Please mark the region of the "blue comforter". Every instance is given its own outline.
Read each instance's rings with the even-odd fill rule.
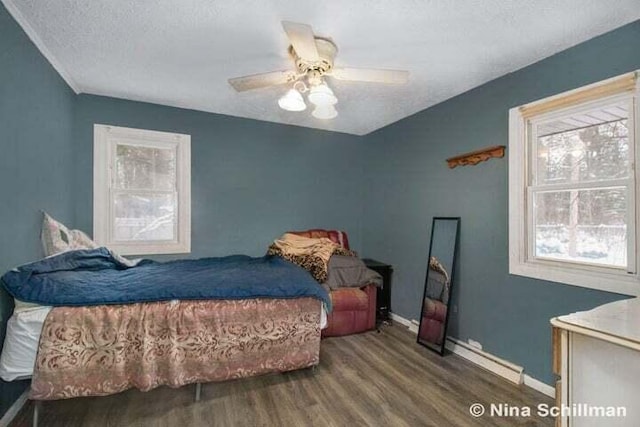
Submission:
[[[174,300],[272,298],[289,298],[312,297],[323,301],[330,311],[330,300],[326,291],[303,269],[278,257],[253,258],[245,255],[164,262],[144,261],[131,268],[117,260],[105,247],[96,249],[72,251],[21,266],[6,273],[2,278],[5,288],[16,298],[23,301],[53,306],[81,306]]]

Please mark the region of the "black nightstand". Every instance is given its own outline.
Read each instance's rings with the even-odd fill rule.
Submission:
[[[363,261],[367,267],[379,273],[383,279],[383,284],[382,288],[378,287],[377,290],[377,304],[376,323],[379,324],[383,322],[391,322],[390,313],[391,309],[390,305],[391,289],[391,277],[393,270],[392,266],[372,259],[365,258]]]

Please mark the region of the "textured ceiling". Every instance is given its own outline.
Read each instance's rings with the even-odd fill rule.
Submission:
[[[159,0],[153,1],[109,0],[94,1],[78,0],[2,0],[6,6],[53,65],[76,92],[105,95],[256,119],[363,135],[472,88],[586,40],[640,18],[640,2],[636,0],[463,0],[397,1],[359,0],[287,1],[243,0]],[[293,67],[287,53],[288,42],[280,24],[282,20],[309,23],[317,35],[331,37],[339,48],[335,66],[405,69],[411,72],[409,85],[400,86],[328,80],[339,100],[337,119],[326,121],[313,118],[309,110],[298,113],[282,111],[276,101],[288,88],[283,86],[237,94],[227,83],[228,78]]]

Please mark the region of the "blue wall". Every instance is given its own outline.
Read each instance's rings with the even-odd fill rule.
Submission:
[[[461,216],[460,261],[454,300],[459,312],[452,314],[450,334],[464,340],[472,338],[481,342],[486,351],[524,366],[527,373],[551,384],[551,338],[549,320],[553,316],[590,308],[623,297],[618,295],[508,275],[508,224],[507,159],[494,159],[478,165],[448,169],[445,158],[488,146],[508,144],[508,110],[515,106],[640,68],[640,21],[631,24],[591,40],[402,120],[367,136],[365,183],[371,189],[365,196],[363,232],[365,255],[392,263],[395,267],[391,309],[405,318],[418,319],[426,269],[432,216]]]
[[[45,209],[62,220],[71,222],[74,214],[71,188],[73,168],[73,136],[72,131],[74,94],[36,48],[4,8],[0,4],[0,146],[2,150],[0,157],[0,196],[3,202],[0,211],[0,268],[3,272],[16,265],[39,258],[42,254],[39,239],[41,216],[38,209]],[[26,387],[25,382],[12,383],[8,384],[0,381],[0,417],[14,400]],[[12,301],[0,289],[0,348],[5,333],[7,317],[12,309]]]
[[[360,247],[361,209],[363,196],[361,142],[362,138],[350,135],[225,116],[104,97],[80,95],[75,105],[75,227],[92,232],[92,171],[93,127],[95,123],[191,134],[192,170],[192,257],[210,256],[243,253],[256,256],[264,254],[269,244],[287,230],[327,227],[347,230],[355,249]]]

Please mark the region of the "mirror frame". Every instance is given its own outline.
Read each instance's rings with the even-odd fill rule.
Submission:
[[[453,286],[454,288],[455,272],[457,263],[460,234],[460,229],[461,217],[433,217],[432,224],[428,258],[427,259],[427,267],[423,294],[421,302],[420,319],[419,327],[417,337],[417,343],[439,354],[440,356],[444,356],[447,337],[447,332],[450,316]],[[449,292],[449,297],[447,305],[447,312],[445,317],[442,343],[439,349],[436,344],[432,344],[427,341],[421,340],[420,335],[423,325],[422,319],[425,307],[425,300],[427,296],[427,289],[429,276],[430,266],[429,267],[433,246],[434,229],[437,220],[452,220],[457,222],[456,227],[456,233],[453,251],[453,259],[451,264]]]

